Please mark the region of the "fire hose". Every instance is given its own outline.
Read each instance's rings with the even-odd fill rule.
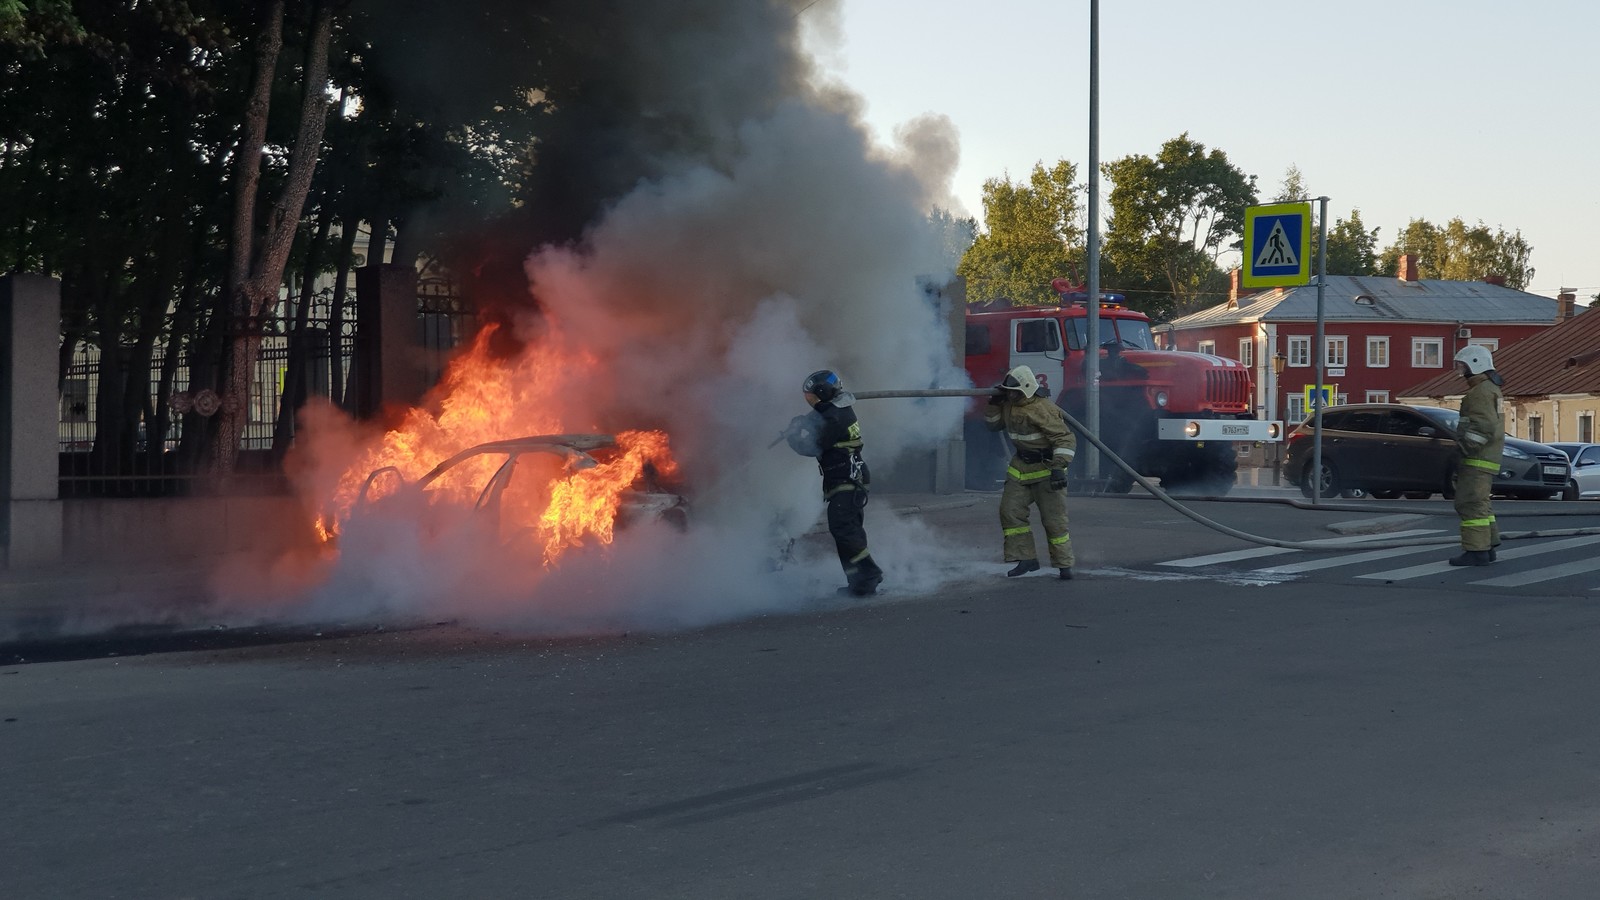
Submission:
[[[1152,495],[1182,515],[1206,527],[1250,543],[1295,550],[1348,552],[1421,546],[1456,544],[1460,538],[1454,535],[1383,541],[1365,541],[1354,544],[1331,544],[1321,541],[1290,541],[1248,533],[1208,518],[1186,507],[1136,470],[1072,415],[1062,409],[1063,417],[1076,434],[1088,440],[1108,459],[1123,470]],[[854,393],[856,400],[991,397],[995,389],[922,389],[924,390],[866,391]],[[1600,528],[1571,528],[1567,529],[1547,529],[1502,533],[1503,541],[1549,537],[1600,535]],[[1335,511],[1371,511],[1349,505],[1309,504],[1294,500],[1271,501],[1308,509]],[[1559,512],[1531,513],[1527,515],[1594,515],[1577,510]]]

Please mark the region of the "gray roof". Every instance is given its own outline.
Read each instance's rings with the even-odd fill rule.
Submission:
[[[1324,318],[1328,321],[1394,321],[1451,323],[1554,324],[1558,305],[1554,299],[1480,281],[1422,280],[1408,283],[1389,276],[1327,276],[1324,292]],[[1316,283],[1303,286],[1271,289],[1240,297],[1236,309],[1224,303],[1173,320],[1171,328],[1178,329],[1256,322],[1290,322],[1315,321],[1317,290]],[[1355,303],[1357,296],[1371,297],[1371,303]]]

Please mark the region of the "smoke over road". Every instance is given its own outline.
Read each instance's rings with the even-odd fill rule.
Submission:
[[[875,145],[857,115],[859,99],[816,80],[802,44],[801,25],[827,35],[831,3],[815,4],[798,17],[788,4],[700,0],[602,17],[609,29],[594,86],[564,102],[598,104],[573,118],[573,132],[539,154],[540,197],[569,196],[553,185],[589,185],[595,211],[574,240],[540,242],[575,205],[555,202],[543,221],[536,205],[493,237],[504,248],[525,232],[522,290],[500,297],[496,315],[522,348],[502,361],[510,372],[537,353],[548,371],[529,402],[571,431],[665,430],[694,506],[688,532],[648,526],[618,532],[615,542],[581,547],[547,568],[468,528],[442,535],[403,515],[352,525],[339,539],[339,558],[305,600],[265,615],[311,619],[447,618],[554,633],[687,625],[793,607],[844,583],[830,545],[814,539],[797,545],[801,557],[773,573],[771,564],[786,543],[816,525],[822,504],[813,463],[769,443],[792,416],[805,411],[798,385],[812,369],[835,368],[850,388],[873,389],[964,385],[966,376],[953,361],[947,315],[920,285],[949,277],[954,263],[928,213],[947,203],[958,150],[951,124],[933,116],[906,125],[893,148]],[[860,406],[868,461],[881,477],[905,451],[931,448],[959,428],[960,402],[867,401]],[[915,522],[887,514],[881,498],[868,507],[868,534],[892,590],[926,587],[943,574],[932,539]],[[307,415],[299,479],[312,499],[325,493],[373,439],[325,409]],[[578,4],[565,12],[581,20],[595,6]],[[621,182],[628,187],[606,197],[603,186]],[[261,611],[259,596],[241,607]]]

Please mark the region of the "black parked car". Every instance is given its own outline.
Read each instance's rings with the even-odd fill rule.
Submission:
[[[1452,499],[1460,452],[1453,437],[1459,417],[1458,411],[1434,407],[1377,403],[1328,407],[1323,412],[1322,497],[1332,497],[1358,488],[1381,500],[1403,495],[1418,499],[1437,493]],[[1568,484],[1571,469],[1566,454],[1550,446],[1507,436],[1493,491],[1494,495],[1522,499],[1552,499],[1559,496]],[[1310,418],[1289,435],[1285,466],[1288,477],[1308,498],[1312,493],[1313,422]]]

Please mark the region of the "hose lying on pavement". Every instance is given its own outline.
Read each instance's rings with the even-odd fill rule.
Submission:
[[[1398,540],[1332,544],[1325,541],[1289,541],[1248,533],[1208,518],[1186,507],[1139,473],[1064,409],[1063,416],[1076,434],[1086,439],[1154,496],[1179,513],[1204,526],[1247,542],[1288,549],[1318,551],[1360,551],[1434,545],[1449,545],[1458,543],[1459,537],[1454,534]],[[923,389],[892,391],[866,391],[853,393],[856,399],[910,399],[952,397],[968,398],[992,396],[994,389]],[[1501,533],[1502,540],[1513,540],[1548,537],[1600,535],[1600,528],[1570,528]],[[1339,511],[1354,509],[1349,506],[1310,505],[1294,501],[1282,501],[1301,508]]]

